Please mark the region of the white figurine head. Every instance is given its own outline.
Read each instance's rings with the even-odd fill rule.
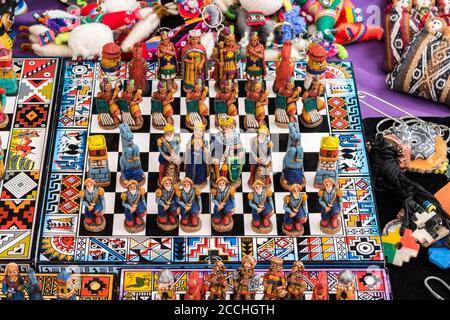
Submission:
[[[259,12],[266,16],[269,16],[274,14],[282,8],[284,1],[282,0],[240,0],[241,7],[245,9],[248,12]]]

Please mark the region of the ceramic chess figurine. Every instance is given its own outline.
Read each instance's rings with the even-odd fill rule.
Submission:
[[[13,59],[12,55],[14,50],[7,48],[0,48],[0,87],[5,89],[6,94],[12,94],[12,95],[16,94],[18,89],[17,82],[16,73],[13,67]]]
[[[171,177],[164,177],[161,181],[162,187],[157,189],[155,192],[157,207],[158,205],[158,211],[157,224],[159,228],[165,231],[170,231],[178,228],[178,217],[177,217],[180,212],[177,201],[176,192],[176,184],[174,187],[173,178]]]
[[[132,53],[133,55],[131,60],[128,64],[129,79],[134,81],[134,87],[135,91],[140,90],[144,94],[148,93],[149,88],[147,80],[147,76],[148,64],[143,55],[143,48],[142,43],[136,43],[133,47]]]
[[[98,187],[109,187],[111,180],[111,174],[109,169],[108,154],[106,140],[104,135],[90,135],[88,138],[88,164],[89,168],[86,176],[94,180]]]
[[[219,90],[219,91],[223,90],[223,85],[229,81],[233,82],[237,78],[238,70],[238,63],[240,59],[240,48],[236,41],[235,36],[233,30],[233,26],[225,27],[222,32],[223,36],[223,40],[219,41],[218,44],[214,50],[213,54],[216,65],[214,73],[214,78],[216,81],[216,86]]]
[[[297,184],[303,186],[307,183],[304,174],[304,166],[303,161],[304,155],[303,148],[301,144],[301,136],[299,126],[297,122],[290,122],[289,125],[289,138],[288,143],[287,150],[283,159],[282,174],[280,178],[280,184],[285,190],[289,191],[292,185]]]
[[[338,283],[336,286],[336,300],[356,300],[355,289],[355,278],[353,273],[349,270],[342,270],[338,275]]]
[[[159,154],[159,172],[158,185],[161,186],[161,182],[164,177],[172,177],[174,183],[179,183],[179,167],[182,162],[180,155],[180,137],[177,135],[175,135],[174,128],[171,124],[167,124],[164,128],[164,135],[157,139],[157,143]]]
[[[165,269],[161,271],[160,271],[158,275],[158,279],[157,281],[158,285],[157,289],[156,300],[177,300],[176,293],[174,286],[174,277],[172,273],[169,269]]]
[[[6,265],[5,270],[5,275],[2,284],[2,293],[6,296],[6,300],[24,300],[24,296],[25,282],[23,278],[20,274],[19,268],[17,264],[11,262]]]
[[[266,74],[265,51],[264,45],[260,41],[258,33],[254,32],[251,36],[250,41],[246,48],[246,67],[245,71],[247,80],[249,80],[247,83],[247,90],[252,90],[252,84],[263,80]]]
[[[110,79],[104,79],[104,80],[101,86],[101,91],[97,94],[97,98],[95,101],[98,114],[97,118],[99,126],[104,130],[108,130],[115,129],[120,123],[120,109],[118,104],[118,100],[120,89],[118,85],[113,88]]]
[[[320,81],[320,77],[324,74],[327,68],[327,52],[325,48],[321,45],[317,43],[312,43],[308,48],[307,52],[308,60],[306,70],[306,74],[305,78],[304,87],[307,91],[309,89],[313,81]]]
[[[304,279],[304,264],[300,261],[294,261],[293,263],[291,272],[287,276],[287,291],[286,300],[304,300],[304,293],[307,287],[306,281]]]
[[[270,174],[272,166],[271,155],[273,144],[270,138],[270,133],[268,128],[264,125],[258,129],[257,136],[251,139],[250,166],[250,177],[248,183],[250,189],[256,180],[261,180],[267,185],[271,184]]]
[[[121,98],[117,101],[121,111],[121,122],[128,124],[131,130],[139,130],[143,125],[143,118],[141,113],[140,104],[143,100],[142,95],[142,89],[135,89],[135,80],[130,80],[127,84],[125,89],[121,92]]]
[[[111,42],[104,45],[102,49],[102,54],[101,58],[100,63],[101,70],[105,73],[110,74],[114,74],[120,70],[121,60],[121,47],[113,42]]]
[[[256,258],[250,255],[243,256],[241,261],[241,265],[238,269],[235,275],[234,284],[235,300],[254,300],[256,292],[259,288],[260,284],[259,277],[258,278],[255,272]]]
[[[193,301],[205,300],[206,291],[206,287],[203,280],[199,274],[198,271],[193,271],[189,273],[189,277],[187,283],[187,288],[186,292],[184,296],[184,300],[195,300]]]
[[[5,172],[5,168],[4,164],[5,156],[4,151],[2,145],[2,141],[0,137],[0,181],[3,180]]]
[[[120,124],[119,126],[121,142],[122,146],[122,154],[120,158],[120,171],[121,169],[120,183],[123,188],[127,187],[129,181],[132,180],[136,181],[140,186],[144,185],[146,178],[142,169],[140,158],[140,152],[139,148],[133,141],[134,136],[127,124]]]
[[[256,129],[263,125],[266,125],[265,119],[266,115],[266,109],[268,105],[269,101],[268,97],[269,95],[269,91],[263,89],[263,85],[262,81],[256,81],[250,88],[247,92],[247,96],[245,100],[245,108],[244,127],[248,130]]]
[[[74,284],[74,279],[70,273],[65,269],[64,269],[60,272],[59,272],[56,278],[57,292],[56,291],[57,300],[76,300],[77,296],[76,295],[76,287]]]
[[[214,206],[212,220],[212,226],[215,231],[220,232],[228,232],[232,230],[234,223],[232,216],[235,211],[235,189],[229,185],[228,179],[225,177],[220,177],[216,180],[217,188],[211,189],[212,202]]]
[[[319,97],[323,94],[324,88],[323,83],[319,80],[313,80],[311,85],[309,89],[304,92],[302,98],[303,102],[303,106],[301,114],[300,121],[302,125],[308,128],[315,128],[319,126],[323,121],[323,117],[319,112],[325,108],[325,102]]]
[[[321,215],[320,228],[323,233],[330,234],[334,234],[340,231],[341,227],[340,216],[342,208],[342,201],[343,194],[337,183],[333,179],[329,178],[325,178],[323,182],[323,188],[318,192],[319,196],[319,203],[321,207]]]
[[[274,205],[272,197],[273,193],[269,187],[261,180],[256,180],[252,186],[254,191],[248,194],[249,205],[252,209],[252,218],[251,227],[253,231],[259,234],[266,234],[271,232],[273,228],[273,225],[270,219],[274,212]]]
[[[201,229],[202,223],[200,215],[202,210],[201,190],[193,187],[193,183],[191,179],[185,177],[181,182],[181,189],[177,191],[178,203],[180,207],[181,221],[181,228],[184,232],[189,233],[197,232]]]
[[[339,138],[332,136],[321,137],[321,144],[319,154],[319,160],[317,169],[314,181],[314,187],[318,189],[322,188],[324,179],[328,177],[336,181],[338,177],[338,169],[337,165],[339,154]]]
[[[106,226],[106,221],[104,217],[105,205],[104,189],[102,187],[98,187],[96,182],[93,179],[89,178],[84,181],[84,190],[80,190],[80,198],[85,208],[84,213],[84,226],[86,230],[93,232],[100,232],[104,230]]]
[[[329,291],[327,277],[327,273],[325,272],[321,272],[318,274],[318,278],[315,284],[311,300],[329,300]]]
[[[196,125],[199,124],[207,125],[207,118],[206,118],[209,114],[209,110],[205,103],[208,93],[208,87],[204,86],[202,81],[200,78],[195,85],[193,89],[187,89],[186,97],[186,101],[187,113],[185,120],[186,127],[193,130]]]
[[[293,237],[298,237],[302,235],[304,231],[303,224],[305,224],[307,220],[307,206],[306,202],[307,198],[307,194],[305,192],[301,192],[303,187],[299,184],[295,184],[290,187],[290,194],[284,197],[284,203],[283,208],[285,212],[284,217],[282,228],[283,233],[288,236]]]
[[[183,88],[186,92],[190,89],[192,90],[199,79],[205,82],[206,76],[206,67],[207,55],[205,47],[200,43],[201,30],[191,30],[189,33],[188,43],[186,45],[182,50],[182,70]]]
[[[209,276],[208,281],[209,279],[209,290],[210,294],[208,300],[226,300],[226,295],[228,288],[228,282],[226,278],[225,271],[225,266],[223,262],[219,260],[214,261],[214,266],[212,272]]]
[[[185,153],[185,161],[184,159],[186,177],[190,178],[193,182],[195,188],[203,189],[207,184],[207,180],[209,173],[209,154],[208,141],[204,138],[205,130],[205,126],[201,123],[197,123],[194,129],[194,132],[190,140],[187,145]]]
[[[6,101],[6,91],[4,88],[0,87],[0,128],[4,128],[8,125],[9,121],[9,117],[7,113],[5,113]]]
[[[276,62],[276,76],[273,88],[273,91],[276,93],[282,88],[286,87],[287,84],[294,75],[294,63],[291,58],[292,47],[292,43],[289,39],[283,43],[280,56],[279,61]]]
[[[287,293],[286,288],[287,284],[283,270],[283,259],[279,257],[272,257],[271,264],[269,270],[265,274],[262,282],[264,289],[264,293],[263,300],[279,300],[284,298]]]
[[[158,130],[162,130],[167,124],[173,125],[174,123],[173,117],[174,111],[172,105],[174,101],[174,97],[175,89],[167,89],[167,84],[164,82],[159,82],[157,91],[152,94],[151,106],[152,124],[153,127]]]
[[[124,210],[125,215],[124,226],[125,230],[130,233],[136,233],[145,230],[146,224],[144,219],[147,213],[146,194],[144,187],[139,187],[139,184],[133,180],[129,180],[126,187],[127,191],[121,194],[121,199]]]
[[[29,300],[43,300],[42,293],[41,283],[37,278],[34,270],[30,268],[27,273],[29,281],[27,287],[27,289]]]
[[[161,32],[161,40],[157,48],[157,52],[158,64],[157,74],[159,81],[166,82],[169,90],[173,89],[176,91],[178,87],[175,80],[177,73],[177,55],[175,46],[170,40],[166,31]]]
[[[295,86],[295,79],[292,77],[289,82],[286,82],[284,86],[280,87],[276,96],[275,103],[275,124],[279,127],[284,128],[288,128],[289,122],[296,122],[297,107],[297,103],[300,98],[301,88]]]
[[[238,91],[239,91],[237,83],[235,83],[230,80],[224,82],[222,86],[222,90],[217,91],[215,100],[214,101],[215,123],[216,127],[219,127],[219,121],[222,117],[227,115],[233,117],[238,115],[238,109],[236,105],[236,100],[238,96]]]

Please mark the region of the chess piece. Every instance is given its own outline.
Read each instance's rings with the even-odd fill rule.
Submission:
[[[323,182],[323,188],[319,190],[319,203],[321,206],[321,215],[320,228],[323,233],[330,234],[334,234],[340,231],[341,227],[340,218],[342,207],[342,200],[343,194],[337,184],[333,179],[329,178],[325,178]]]
[[[133,134],[127,124],[120,124],[119,127],[122,146],[122,154],[120,158],[120,168],[121,170],[120,183],[123,188],[127,187],[129,180],[133,180],[137,182],[140,186],[144,185],[146,179],[142,167],[140,159],[140,152],[139,148],[133,141]]]
[[[89,178],[84,181],[84,190],[80,190],[80,198],[85,208],[84,215],[85,215],[84,222],[84,226],[86,230],[93,232],[100,232],[104,230],[106,226],[106,221],[104,217],[105,205],[104,190],[102,187],[98,187],[96,183],[93,179]]]
[[[284,298],[287,294],[286,289],[286,281],[285,276],[283,270],[283,259],[279,257],[273,257],[271,260],[270,268],[265,274],[262,282],[264,289],[264,293],[263,300],[279,300]]]
[[[4,151],[2,145],[2,141],[0,137],[0,181],[4,178],[5,170],[4,162],[5,158],[5,156]]]
[[[324,94],[323,93],[324,87],[320,80],[313,80],[310,89],[306,90],[303,94],[302,98],[303,102],[303,106],[301,114],[300,121],[302,125],[308,128],[316,128],[322,123],[323,119],[322,115],[319,112],[325,108],[325,102],[320,99],[320,95]]]
[[[320,81],[321,74],[324,74],[327,68],[327,52],[325,48],[321,45],[317,43],[312,43],[308,48],[307,52],[308,60],[306,70],[306,74],[304,83],[304,87],[307,91],[309,89],[313,81]]]
[[[209,114],[209,110],[205,103],[208,93],[208,87],[202,85],[202,81],[200,78],[193,89],[187,89],[186,100],[187,114],[185,120],[186,127],[193,130],[196,125],[199,124],[207,125],[207,118],[206,118]]]
[[[102,55],[100,63],[101,70],[105,73],[111,73],[113,74],[120,70],[121,60],[121,47],[113,42],[104,45],[102,49]]]
[[[301,145],[301,136],[298,124],[297,122],[290,122],[289,125],[289,138],[288,143],[287,150],[283,159],[283,165],[282,174],[280,178],[280,183],[283,188],[288,191],[293,184],[298,184],[302,186],[306,184],[304,173],[304,168],[303,161],[304,155],[303,148]]]
[[[27,273],[29,281],[27,286],[27,290],[29,298],[29,300],[43,300],[42,294],[42,290],[41,286],[42,286],[41,282],[36,278],[36,275],[34,270],[30,268]]]
[[[190,89],[192,90],[199,79],[204,82],[206,78],[206,68],[207,55],[205,47],[200,43],[201,30],[191,30],[189,33],[188,43],[182,50],[182,70],[183,88],[186,92]]]
[[[209,276],[208,281],[209,279],[209,290],[210,294],[209,296],[209,300],[226,300],[226,295],[228,288],[228,282],[226,278],[225,271],[225,266],[223,262],[219,260],[214,261],[214,266],[212,272]]]
[[[263,44],[261,44],[259,36],[257,32],[253,32],[251,36],[250,42],[246,48],[246,69],[245,69],[247,82],[248,86],[245,88],[250,91],[252,83],[257,83],[263,80],[265,76],[266,72],[265,53],[265,49]]]
[[[294,261],[293,263],[291,272],[287,276],[287,291],[286,300],[304,300],[304,293],[307,287],[306,281],[304,279],[304,264],[300,261]]]
[[[9,117],[8,114],[5,113],[6,101],[6,91],[4,88],[0,87],[0,128],[4,128],[8,125],[9,121]]]
[[[6,48],[0,48],[0,87],[4,88],[6,94],[10,94],[12,95],[16,94],[18,89],[16,77],[16,73],[13,67],[13,59],[12,55],[13,53],[12,49]]]
[[[234,284],[235,300],[254,300],[256,292],[259,288],[259,279],[255,272],[256,258],[250,255],[246,255],[242,257],[241,264],[236,273]]]
[[[327,136],[321,138],[321,145],[319,153],[319,160],[314,182],[314,187],[318,189],[322,188],[323,184],[323,180],[327,177],[337,181],[338,175],[338,169],[337,164],[339,153],[339,138],[332,136]]]
[[[160,271],[158,275],[158,281],[157,279],[158,284],[156,297],[156,300],[176,300],[176,292],[174,286],[174,277],[172,273],[169,269],[165,269],[161,271]]]
[[[20,274],[19,268],[17,264],[11,262],[6,265],[4,278],[2,284],[2,293],[6,296],[6,300],[24,300],[24,296],[25,282],[23,278]]]
[[[238,96],[238,85],[230,80],[226,81],[222,85],[222,90],[217,92],[216,97],[214,101],[215,123],[216,127],[219,127],[219,119],[226,115],[233,117],[238,115],[238,109],[236,105],[236,100]]]
[[[126,88],[122,91],[121,98],[117,101],[121,111],[121,118],[122,122],[128,124],[131,130],[138,130],[142,127],[144,122],[141,113],[140,104],[143,100],[142,95],[142,90],[140,89],[135,90],[135,84],[134,80],[130,80],[127,84]]]
[[[176,50],[174,44],[170,40],[167,32],[163,31],[161,34],[161,40],[157,48],[158,65],[157,74],[159,81],[167,83],[167,89],[176,91],[178,87],[175,80],[177,73],[177,55]]]
[[[275,101],[275,124],[279,127],[284,128],[288,128],[289,122],[296,122],[297,106],[297,102],[300,98],[301,88],[299,87],[295,87],[295,79],[292,77],[289,82],[286,82],[286,84],[278,90]]]
[[[222,32],[223,36],[223,40],[219,42],[213,53],[216,65],[214,72],[214,78],[216,81],[216,86],[219,90],[219,91],[223,90],[223,85],[229,81],[233,83],[237,76],[238,70],[238,63],[240,59],[240,48],[236,41],[235,36],[233,32],[232,27],[226,27]]]
[[[205,300],[206,291],[206,287],[203,281],[198,272],[199,271],[192,271],[189,273],[189,277],[187,283],[187,288],[186,292],[184,296],[184,300],[195,300],[193,301]]]
[[[142,43],[136,43],[133,47],[132,53],[133,55],[131,60],[128,64],[129,79],[134,81],[134,90],[136,91],[140,90],[144,94],[148,93],[149,88],[147,80],[147,76],[148,64],[143,55],[143,48]]]
[[[155,193],[156,198],[156,202],[158,206],[158,211],[157,224],[159,228],[165,231],[170,231],[178,228],[178,215],[180,211],[178,206],[176,194],[176,187],[173,183],[173,178],[169,177],[164,177],[161,182],[162,187],[157,189]]]
[[[125,211],[125,215],[124,226],[127,232],[132,233],[136,233],[145,230],[145,226],[146,226],[144,218],[145,218],[147,211],[147,206],[145,197],[146,193],[144,188],[139,186],[138,182],[133,180],[129,180],[126,186],[127,191],[122,193],[121,196],[122,204]]]
[[[211,190],[212,202],[214,206],[213,213],[212,226],[215,231],[220,232],[228,232],[232,230],[234,223],[232,216],[235,211],[235,189],[229,185],[228,179],[225,177],[219,177],[216,182],[218,188],[214,188]]]
[[[292,43],[289,39],[283,43],[281,50],[280,60],[276,62],[276,76],[273,88],[273,90],[276,94],[281,88],[285,88],[288,83],[289,79],[291,79],[294,75],[294,63],[291,58]]]
[[[248,194],[249,205],[252,209],[252,216],[251,227],[253,231],[259,234],[267,234],[271,232],[273,228],[273,225],[270,219],[274,212],[274,205],[272,197],[273,193],[265,184],[262,180],[256,180],[253,185],[253,192]]]
[[[318,278],[313,290],[312,299],[310,300],[329,300],[329,292],[327,278],[327,273],[322,271],[318,274]]]
[[[263,85],[262,81],[257,81],[247,92],[247,96],[245,100],[245,108],[244,127],[248,130],[256,129],[263,125],[266,125],[265,119],[266,113],[266,108],[268,105],[269,101],[268,97],[270,93],[266,90],[263,90]]]
[[[106,142],[104,135],[90,135],[88,138],[88,160],[89,168],[86,176],[95,181],[96,185],[100,187],[107,187],[110,185],[111,177],[108,160],[108,152]]]
[[[167,123],[164,129],[164,134],[157,141],[159,156],[158,160],[159,162],[159,172],[158,185],[161,186],[161,182],[164,177],[171,177],[174,183],[179,183],[179,167],[182,161],[179,148],[180,144],[180,137],[175,134],[173,126]]]
[[[76,300],[77,296],[76,295],[76,288],[74,284],[74,280],[71,274],[65,269],[63,269],[56,277],[56,283],[57,287],[56,292],[57,300]]]
[[[342,270],[338,275],[338,283],[336,286],[336,300],[356,300],[355,289],[355,278],[352,271],[348,270]]]
[[[197,232],[201,229],[202,223],[200,216],[202,209],[201,190],[193,187],[193,183],[191,179],[185,177],[181,183],[181,189],[177,191],[178,203],[180,207],[181,221],[181,228],[184,232],[189,233]]]
[[[208,141],[204,138],[205,128],[202,123],[197,123],[194,129],[194,132],[186,148],[185,155],[185,170],[186,176],[192,180],[194,184],[194,188],[202,189],[206,186],[209,173],[209,158]]]
[[[268,128],[264,125],[258,129],[257,136],[251,139],[250,166],[250,177],[248,181],[248,184],[250,188],[256,180],[261,180],[267,185],[271,184],[270,172],[272,167],[271,156],[271,152],[273,145],[272,141],[270,139],[270,133]]]
[[[151,104],[152,124],[153,127],[158,130],[162,130],[167,124],[174,124],[173,116],[174,112],[172,105],[171,105],[174,101],[174,89],[168,90],[166,82],[158,82],[158,89],[152,96]]]
[[[99,126],[103,129],[107,130],[116,129],[120,122],[120,109],[118,103],[117,104],[120,89],[119,86],[115,86],[114,90],[110,79],[105,79],[101,87],[101,91],[97,94],[97,98],[95,101],[98,114],[97,118]]]
[[[307,196],[305,192],[301,192],[303,186],[295,184],[290,187],[290,194],[284,197],[284,203],[283,208],[285,212],[284,217],[282,228],[283,233],[288,236],[293,237],[298,237],[302,235],[304,231],[303,224],[305,224],[307,220],[307,203],[306,205]]]

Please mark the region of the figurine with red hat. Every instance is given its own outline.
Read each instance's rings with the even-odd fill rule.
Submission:
[[[235,211],[235,189],[229,185],[229,180],[225,177],[220,177],[216,180],[217,188],[211,189],[212,203],[214,204],[212,225],[214,230],[218,232],[227,232],[232,230],[234,224],[232,216]]]
[[[104,217],[105,203],[104,190],[102,187],[98,187],[96,182],[93,179],[89,178],[84,181],[84,190],[80,191],[80,197],[82,202],[85,207],[84,227],[88,230],[92,232],[100,232],[104,230],[106,226],[106,221]]]
[[[283,231],[287,236],[296,237],[303,235],[304,230],[303,225],[307,220],[307,206],[306,204],[307,196],[305,192],[301,192],[303,187],[298,184],[293,184],[290,188],[290,194],[284,197],[284,203],[283,207],[285,212],[282,228]]]
[[[252,186],[254,191],[248,195],[249,205],[252,209],[252,218],[251,227],[254,232],[261,234],[267,234],[271,232],[273,228],[273,225],[270,219],[274,212],[274,203],[272,198],[273,192],[268,188],[264,182],[260,180],[256,180]]]
[[[306,70],[306,75],[304,85],[305,90],[309,89],[314,79],[315,80],[320,80],[321,75],[324,74],[327,68],[327,52],[325,48],[321,45],[317,43],[312,43],[308,48],[307,52],[308,60]]]
[[[124,226],[128,233],[135,233],[140,232],[144,230],[146,225],[144,217],[145,218],[147,211],[147,206],[145,196],[146,193],[144,187],[139,187],[139,183],[134,180],[129,180],[126,186],[127,191],[122,193],[121,196],[122,204],[125,210],[125,217]]]
[[[172,177],[164,177],[161,181],[162,187],[157,189],[155,193],[156,198],[156,202],[158,206],[158,211],[157,224],[159,228],[165,231],[170,231],[176,229],[178,226],[178,219],[179,209],[177,201],[176,192],[174,185],[174,181]]]
[[[342,199],[343,195],[342,191],[334,180],[328,177],[324,179],[322,189],[320,189],[318,193],[319,197],[319,203],[321,206],[321,216],[320,227],[321,231],[327,234],[334,234],[340,231],[341,227],[340,219],[340,215],[342,208]]]
[[[181,189],[177,191],[177,200],[180,207],[181,221],[181,228],[184,232],[189,233],[197,232],[201,229],[202,223],[200,216],[202,209],[201,190],[193,187],[193,181],[186,177],[181,181]]]

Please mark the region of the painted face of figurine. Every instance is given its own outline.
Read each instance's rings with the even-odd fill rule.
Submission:
[[[194,138],[199,139],[203,138],[204,132],[204,130],[199,128],[195,128],[194,131]]]
[[[104,87],[105,91],[108,92],[112,91],[112,87],[111,82],[110,84],[109,82],[105,84]]]
[[[197,46],[199,43],[200,38],[198,37],[190,37],[190,44],[193,46]]]
[[[300,197],[300,190],[296,188],[296,190],[295,188],[292,192],[292,196],[296,199],[299,199]]]
[[[14,282],[18,279],[19,272],[19,268],[18,270],[17,266],[9,265],[7,269],[6,275],[9,279],[10,280]]]
[[[291,82],[289,82],[286,87],[287,87],[288,90],[293,90],[295,86],[295,84]]]
[[[228,85],[227,85],[223,87],[224,91],[224,92],[229,93],[231,91],[231,87]]]
[[[256,93],[260,93],[262,90],[262,86],[260,85],[256,85],[255,87],[255,91]]]
[[[295,266],[292,271],[295,276],[299,277],[303,274],[304,268],[302,268],[299,266]]]
[[[214,265],[213,272],[216,275],[222,275],[224,272],[224,267],[223,263],[217,263]]]
[[[227,183],[224,181],[222,180],[218,182],[218,189],[222,192],[226,189]]]
[[[172,132],[168,132],[164,134],[165,139],[169,142],[172,142],[174,138],[174,133]]]
[[[263,190],[263,186],[259,184],[255,186],[255,192],[259,195],[261,194]]]
[[[166,180],[163,185],[163,186],[166,191],[170,191],[172,188],[172,182],[170,180]]]
[[[163,86],[159,87],[158,92],[159,90],[159,93],[163,95],[167,93],[167,91],[166,87],[161,87]]]
[[[415,2],[415,6],[419,8],[426,7],[430,7],[432,4],[431,0],[416,0]]]
[[[134,89],[134,87],[130,85],[128,85],[126,90],[128,94],[129,93],[133,93]]]
[[[278,272],[282,271],[282,267],[281,265],[276,263],[272,263],[270,269],[273,271]]]
[[[223,129],[224,134],[226,135],[230,135],[233,131],[234,127],[232,126],[224,126]]]
[[[87,184],[86,182],[86,190],[90,193],[92,193],[94,190],[94,184],[92,182],[88,182]]]
[[[252,37],[250,41],[250,44],[255,47],[259,44],[259,42],[258,38],[254,37]]]
[[[132,184],[128,187],[128,191],[133,195],[135,195],[137,191],[137,187],[136,184]]]
[[[200,93],[202,90],[202,86],[200,85],[196,85],[194,88],[194,92],[196,93]]]
[[[263,143],[266,142],[267,138],[268,140],[268,135],[264,133],[259,133],[258,136],[258,141],[259,143]]]
[[[182,185],[183,189],[185,193],[189,193],[191,190],[191,184],[187,182],[184,182]]]
[[[432,19],[432,20],[428,22],[428,26],[427,27],[428,31],[433,32],[437,32],[441,31],[444,27],[444,23],[439,19]]]
[[[410,7],[411,3],[412,0],[401,0],[397,2],[397,5],[398,7],[406,9]]]
[[[325,189],[327,192],[331,192],[332,191],[334,186],[333,183],[329,182],[331,181],[326,181],[324,184]]]

